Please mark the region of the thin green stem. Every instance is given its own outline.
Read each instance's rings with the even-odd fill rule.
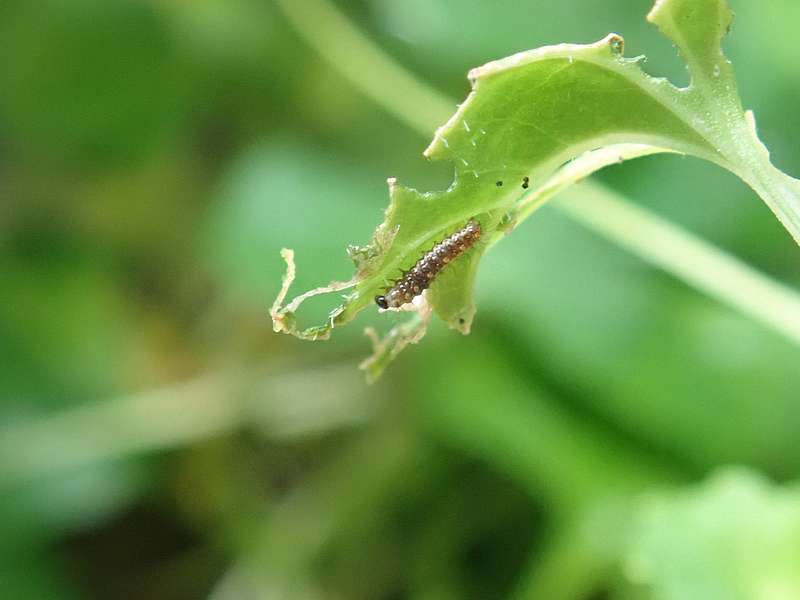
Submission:
[[[349,80],[353,86],[397,117],[401,121],[425,136],[430,136],[437,125],[445,121],[455,109],[455,102],[433,89],[380,50],[331,3],[326,0],[275,0],[285,16],[302,38],[333,68]]]
[[[593,201],[580,203],[573,194],[555,205],[573,219],[652,264],[681,279],[693,287],[727,304],[784,335],[796,343],[800,343],[800,294],[775,281],[708,243],[596,184],[582,188]],[[426,137],[450,116],[454,103],[406,70],[363,34],[328,0],[275,0],[298,33],[357,88],[393,114],[408,126]],[[520,203],[517,220],[521,222],[552,196],[562,191],[576,181],[568,177],[560,179],[556,179]],[[585,163],[581,177],[585,177],[606,164],[601,161],[591,168]],[[641,155],[659,151],[640,147]]]
[[[22,484],[43,476],[100,462],[177,447],[229,431],[246,424],[262,426],[270,436],[279,437],[316,429],[322,430],[365,419],[369,410],[360,380],[348,365],[328,369],[269,375],[236,371],[208,375],[186,382],[82,406],[33,421],[4,427],[0,431],[0,488]],[[327,389],[324,405],[319,400],[318,389]]]
[[[732,307],[781,334],[796,344],[800,344],[800,298],[796,291],[764,275],[726,252],[634,204],[626,201],[624,197],[604,186],[585,181],[580,187],[566,190],[555,205],[578,222],[704,293]]]
[[[582,225],[614,242],[651,264],[669,273],[708,295],[738,310],[800,345],[800,296],[792,289],[762,274],[724,251],[634,204],[607,187],[587,181],[578,188],[567,189],[587,177],[602,166],[658,152],[658,148],[629,144],[625,144],[592,151],[566,165],[541,188],[522,198],[517,209],[519,223],[557,194],[564,193],[554,205]]]

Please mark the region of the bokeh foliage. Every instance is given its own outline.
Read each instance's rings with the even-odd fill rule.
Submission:
[[[0,313],[0,583],[7,598],[530,598],[652,597],[654,577],[642,579],[642,556],[683,580],[737,599],[754,597],[748,587],[731,587],[730,568],[796,597],[785,576],[797,558],[796,493],[789,482],[800,477],[800,449],[796,442],[800,349],[545,208],[484,258],[477,279],[478,317],[468,338],[434,326],[425,344],[404,355],[379,385],[366,389],[355,367],[368,345],[353,326],[328,344],[311,345],[273,334],[266,311],[282,274],[281,245],[298,249],[299,288],[350,275],[345,243],[368,239],[384,207],[387,174],[422,189],[442,189],[452,178],[447,164],[427,164],[420,155],[427,142],[358,93],[300,40],[272,3],[263,0],[105,1],[8,0],[0,5],[0,271],[4,285]],[[464,97],[468,68],[519,50],[562,41],[591,42],[614,30],[625,34],[627,53],[648,55],[647,72],[687,82],[674,50],[643,19],[650,2],[424,0],[339,2],[348,17],[413,71],[452,97]],[[700,161],[667,156],[642,159],[599,175],[627,196],[722,246],[780,280],[800,286],[796,246],[770,213],[738,179]],[[725,49],[735,66],[745,107],[753,108],[776,164],[791,174],[800,172],[794,33],[800,18],[796,3],[731,1],[738,18]],[[762,536],[752,564],[724,549],[756,528]],[[688,578],[675,554],[685,547],[704,554],[705,578]],[[710,474],[730,462],[749,469],[716,479]],[[371,312],[357,323],[379,323]]]

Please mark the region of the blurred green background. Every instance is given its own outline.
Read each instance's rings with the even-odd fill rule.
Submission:
[[[356,365],[369,352],[362,325],[387,326],[376,310],[320,345],[273,334],[267,311],[281,283],[283,245],[297,250],[299,290],[351,276],[345,245],[367,242],[387,203],[386,177],[428,190],[447,186],[451,167],[422,160],[427,141],[363,96],[304,43],[270,0],[2,0],[0,18],[0,597],[11,599],[523,599],[797,600],[800,592],[800,450],[800,348],[545,208],[484,258],[477,281],[478,314],[471,336],[461,337],[436,323],[423,343],[406,351],[377,385],[366,387]],[[363,32],[426,82],[457,100],[467,95],[467,69],[519,50],[562,41],[593,42],[613,30],[625,36],[627,55],[648,54],[647,70],[686,84],[686,71],[667,40],[645,21],[649,0],[339,0],[338,6]],[[800,252],[763,203],[734,176],[695,160],[662,155],[611,168],[598,177],[633,200],[714,242],[776,279],[800,287]],[[738,19],[725,46],[775,163],[791,174],[800,174],[800,64],[796,59],[800,7],[795,0],[731,0]],[[308,3],[308,22],[321,18]]]

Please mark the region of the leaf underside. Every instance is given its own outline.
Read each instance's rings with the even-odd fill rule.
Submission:
[[[678,88],[663,78],[652,78],[641,69],[642,57],[630,59],[623,57],[623,39],[614,33],[591,45],[563,44],[522,52],[470,71],[472,91],[448,122],[439,128],[424,155],[433,160],[449,160],[456,170],[452,185],[445,191],[421,192],[389,180],[390,204],[369,245],[348,249],[357,269],[353,280],[312,290],[284,306],[283,300],[294,275],[288,274],[282,291],[271,312],[275,329],[305,339],[327,339],[333,328],[351,321],[396,279],[400,271],[412,267],[429,248],[473,218],[480,222],[483,233],[481,241],[442,271],[420,301],[403,308],[417,313],[412,322],[396,326],[376,347],[376,355],[364,364],[371,378],[376,377],[401,348],[422,338],[431,310],[453,328],[468,334],[474,313],[473,284],[482,253],[558,191],[608,164],[654,152],[678,152],[710,160],[736,173],[762,197],[794,237],[800,242],[800,182],[775,169],[755,132],[753,115],[742,110],[732,69],[719,46],[733,19],[725,0],[658,0],[648,17],[676,45],[686,61],[692,80],[686,88]],[[301,329],[296,326],[295,312],[307,297],[349,289],[343,303],[332,311],[326,324]]]

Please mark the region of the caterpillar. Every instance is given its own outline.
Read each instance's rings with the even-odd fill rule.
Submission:
[[[401,278],[394,282],[392,287],[383,294],[375,297],[376,304],[383,309],[399,307],[406,303],[410,302],[428,288],[440,271],[474,245],[481,238],[481,226],[476,220],[470,220],[463,228],[455,232],[434,246],[420,258],[412,268],[404,272]]]

